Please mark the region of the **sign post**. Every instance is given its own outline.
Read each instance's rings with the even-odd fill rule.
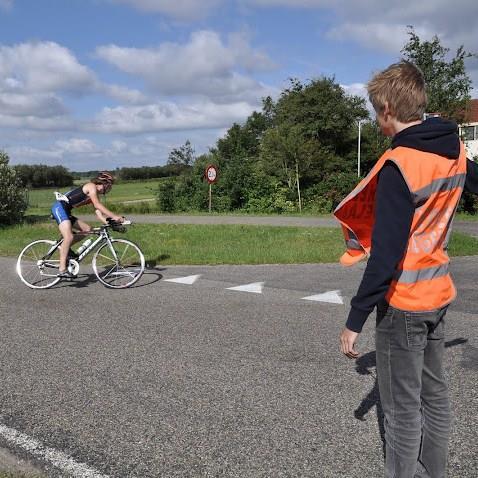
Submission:
[[[209,184],[209,213],[211,213],[212,205],[212,184],[216,182],[218,173],[216,166],[212,165],[208,165],[205,171],[205,176]]]

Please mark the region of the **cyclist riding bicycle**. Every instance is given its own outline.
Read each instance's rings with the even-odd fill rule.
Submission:
[[[74,257],[77,255],[70,249],[75,240],[75,236],[73,230],[77,232],[87,233],[91,231],[91,227],[85,222],[77,218],[71,214],[72,209],[83,205],[92,204],[95,209],[104,215],[110,217],[115,221],[119,222],[123,222],[124,218],[113,213],[104,206],[100,201],[98,195],[105,194],[110,191],[114,182],[114,178],[111,173],[102,170],[97,177],[86,183],[62,195],[57,195],[57,200],[53,205],[51,209],[52,214],[58,225],[63,241],[60,247],[60,254],[59,277],[70,279],[74,277],[67,269],[67,263],[69,256]]]

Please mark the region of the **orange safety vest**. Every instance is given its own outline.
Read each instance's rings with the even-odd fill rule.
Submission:
[[[401,172],[410,192],[415,205],[415,211],[410,230],[407,250],[398,265],[386,296],[387,302],[395,308],[408,311],[424,311],[437,309],[453,301],[456,295],[456,290],[448,270],[449,260],[446,250],[451,230],[450,226],[464,187],[467,166],[465,148],[461,142],[459,159],[451,160],[438,155],[404,147],[399,147],[385,152],[369,173],[339,205],[333,213],[341,224],[345,238],[347,250],[340,260],[343,265],[352,265],[370,254],[372,231],[375,220],[375,196],[378,178],[378,174],[387,161],[393,161]]]

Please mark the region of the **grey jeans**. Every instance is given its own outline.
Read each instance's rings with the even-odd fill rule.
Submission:
[[[444,332],[446,307],[432,312],[407,312],[396,309],[384,302],[379,305],[377,311],[376,342],[377,373],[381,403],[384,412],[385,438],[386,445],[385,478],[444,478],[446,474],[446,466],[450,425],[450,409],[447,384],[443,372],[443,359],[445,347]]]

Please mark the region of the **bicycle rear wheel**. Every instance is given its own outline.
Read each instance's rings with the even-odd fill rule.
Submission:
[[[112,239],[110,244],[105,242],[96,252],[92,261],[92,266],[94,271],[100,282],[107,287],[120,289],[129,287],[139,280],[144,271],[145,265],[145,259],[139,247],[130,241],[122,239]]]
[[[52,253],[51,251],[56,242],[49,240],[39,240],[31,243],[22,250],[17,260],[17,273],[24,284],[33,289],[43,289],[51,287],[60,281],[58,277],[60,259],[58,247]]]

